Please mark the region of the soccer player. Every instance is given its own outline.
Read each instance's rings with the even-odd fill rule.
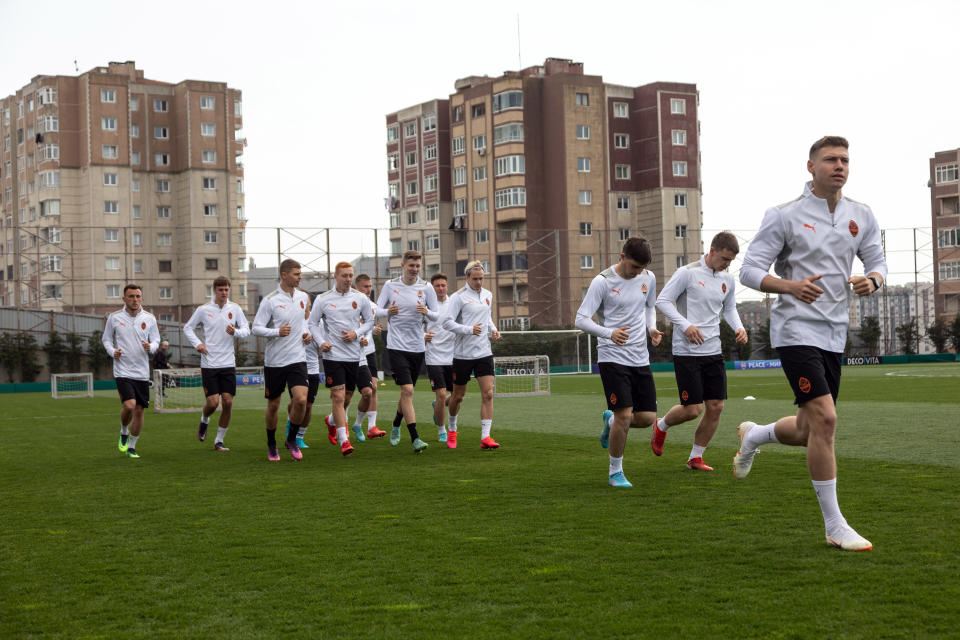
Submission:
[[[421,253],[410,249],[402,255],[402,277],[386,281],[377,300],[377,317],[387,317],[387,351],[395,383],[401,387],[401,395],[390,435],[391,446],[397,446],[400,441],[400,422],[406,421],[414,451],[419,454],[429,446],[420,438],[417,430],[413,399],[415,385],[424,361],[425,344],[423,326],[424,320],[417,306],[422,303],[429,311],[437,311],[436,295],[431,285],[419,277],[422,259]]]
[[[229,300],[231,282],[226,276],[219,276],[213,282],[214,297],[212,301],[197,308],[182,330],[188,340],[201,355],[201,378],[206,401],[202,409],[197,435],[199,441],[205,441],[210,417],[220,405],[221,411],[214,446],[214,451],[228,451],[224,441],[232,414],[233,399],[236,393],[235,341],[250,335],[250,327],[239,305]],[[196,328],[203,327],[203,341],[196,334]]]
[[[351,287],[354,275],[352,263],[340,261],[335,268],[335,288],[316,297],[308,322],[308,326],[323,355],[326,386],[330,390],[332,405],[332,421],[336,426],[337,441],[344,457],[354,451],[348,437],[345,405],[347,389],[352,393],[356,385],[359,367],[358,361],[362,356],[363,349],[360,344],[360,339],[372,330],[374,316],[369,297]]]
[[[872,544],[848,525],[840,510],[836,494],[837,472],[834,444],[842,354],[848,330],[850,289],[858,296],[868,296],[880,288],[887,273],[879,227],[870,208],[841,194],[849,174],[848,141],[840,136],[827,136],[816,141],[810,149],[806,168],[812,176],[798,199],[766,210],[761,226],[747,251],[739,278],[744,285],[765,292],[779,294],[772,307],[770,325],[771,343],[777,350],[784,372],[794,393],[797,412],[765,426],[746,421],[738,427],[740,446],[732,464],[735,477],[743,479],[749,473],[759,446],[771,442],[807,447],[807,465],[823,516],[827,543],[846,551],[872,550]],[[854,255],[863,263],[865,275],[851,275]],[[776,276],[767,273],[773,263]]]
[[[121,426],[118,450],[131,458],[139,458],[136,445],[142,429],[144,409],[149,406],[150,355],[158,350],[160,341],[159,330],[154,316],[142,308],[142,290],[140,286],[132,283],[126,285],[123,292],[124,308],[108,315],[101,343],[113,359],[113,373],[122,404],[121,415]]]
[[[609,449],[609,485],[616,487],[632,487],[623,472],[622,463],[629,428],[647,428],[655,421],[657,405],[655,384],[649,362],[647,334],[655,347],[659,344],[663,334],[656,328],[656,276],[646,268],[652,260],[652,251],[646,239],[630,238],[624,243],[618,263],[604,270],[593,279],[577,313],[574,326],[598,337],[597,360],[608,407],[602,414],[601,446]],[[602,325],[593,321],[594,314],[598,315]]]
[[[312,341],[305,316],[310,301],[306,292],[298,289],[301,278],[301,266],[296,260],[286,259],[280,263],[280,282],[278,288],[263,298],[254,319],[252,334],[268,338],[264,353],[265,395],[268,401],[265,413],[268,451],[268,461],[279,461],[275,432],[277,427],[279,405],[284,389],[288,387],[291,400],[289,416],[291,425],[284,442],[294,460],[302,460],[302,453],[296,442],[296,435],[304,416],[308,386],[305,346]]]
[[[449,305],[447,276],[442,273],[435,273],[431,278],[431,284],[435,291],[438,303],[438,313],[428,312],[425,339],[426,346],[425,357],[431,387],[435,394],[433,419],[438,428],[438,441],[447,443],[449,448],[456,448],[456,436],[448,440],[446,428],[447,408],[453,389],[453,360],[456,335],[442,327],[443,318],[447,313]]]
[[[493,450],[501,446],[490,436],[492,424],[495,368],[488,335],[495,340],[500,339],[500,333],[492,321],[492,293],[482,287],[484,271],[481,261],[472,261],[465,266],[466,285],[452,295],[442,321],[442,328],[456,334],[453,357],[453,390],[449,403],[449,426],[447,442],[449,448],[456,448],[458,415],[468,382],[472,374],[476,377],[481,393],[481,450]]]
[[[312,408],[319,389],[321,372],[319,346],[314,339],[305,346],[308,386],[304,416],[301,420],[299,428],[295,435],[297,446],[302,449],[311,448],[304,441],[306,432],[312,417]],[[290,437],[292,428],[290,418],[292,407],[292,400],[287,404],[286,437]],[[309,306],[305,315],[309,317]],[[332,442],[336,444],[335,437]]]
[[[386,432],[376,426],[378,403],[377,391],[379,379],[378,375],[379,369],[376,352],[376,346],[372,336],[382,334],[382,328],[379,323],[375,323],[370,336],[361,339],[364,349],[364,360],[361,364],[358,376],[364,375],[364,363],[370,378],[370,394],[365,393],[358,378],[358,385],[361,389],[362,397],[358,404],[356,418],[353,429],[359,441],[363,441],[362,423],[366,417],[368,427],[365,438],[378,438],[386,436]],[[354,281],[356,289],[369,298],[372,291],[372,280],[368,274],[359,274]],[[376,313],[376,304],[371,301],[372,309]]]
[[[739,245],[733,233],[720,232],[712,240],[709,252],[697,261],[677,270],[658,296],[655,307],[674,324],[672,348],[675,372],[681,403],[674,406],[653,426],[651,440],[652,451],[658,456],[662,455],[665,439],[669,428],[702,416],[694,435],[694,444],[686,464],[687,469],[709,471],[714,470],[703,461],[703,452],[717,429],[727,394],[725,364],[720,341],[720,319],[721,313],[735,333],[736,343],[744,344],[749,340],[736,309],[734,277],[725,271],[739,252]]]

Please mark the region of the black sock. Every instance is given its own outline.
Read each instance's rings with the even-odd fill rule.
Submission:
[[[415,422],[411,423],[406,424],[411,437],[411,440],[415,440],[419,437]]]
[[[267,438],[268,446],[276,447],[276,440],[275,436],[276,432],[275,430],[267,429]]]
[[[296,441],[297,434],[300,426],[291,422],[291,426],[288,432],[287,441],[292,443]]]
[[[398,411],[394,419],[392,427],[399,427],[403,419],[403,413],[399,411]]]

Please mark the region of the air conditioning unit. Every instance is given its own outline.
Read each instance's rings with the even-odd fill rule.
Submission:
[[[486,147],[482,147],[478,149],[477,150],[478,155],[482,157],[485,156],[486,151],[485,148]]]

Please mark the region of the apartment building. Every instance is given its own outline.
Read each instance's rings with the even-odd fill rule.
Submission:
[[[663,82],[634,87],[605,83],[601,76],[585,75],[582,63],[552,58],[539,65],[495,77],[471,76],[457,80],[448,101],[438,100],[387,116],[388,183],[391,196],[392,269],[399,269],[399,254],[410,247],[425,250],[427,273],[435,266],[462,282],[463,268],[469,260],[480,260],[488,268],[485,285],[495,293],[495,319],[503,329],[570,325],[592,277],[617,259],[623,240],[641,234],[652,242],[654,253],[653,269],[661,286],[677,267],[697,259],[702,251],[698,93],[695,85]],[[427,191],[426,176],[418,176],[419,166],[405,164],[418,150],[416,123],[423,113],[440,113],[445,103],[449,110],[438,133],[438,154],[448,147],[450,155],[438,157],[438,189]],[[436,192],[437,214],[420,218],[423,197]]]
[[[929,161],[931,200],[932,238],[934,238],[933,257],[934,284],[936,316],[949,322],[960,313],[960,149],[937,152]]]
[[[235,282],[232,297],[245,307],[245,264],[242,111],[241,92],[221,82],[188,80],[172,83],[148,79],[131,61],[110,63],[75,76],[37,76],[0,103],[0,306],[106,313],[120,306],[124,283],[135,282],[143,287],[145,305],[162,319],[184,321],[195,306],[209,300],[212,280],[225,274]]]

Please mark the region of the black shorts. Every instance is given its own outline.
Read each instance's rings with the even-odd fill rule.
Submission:
[[[836,405],[839,392],[842,354],[823,350],[816,347],[804,346],[776,347],[782,367],[795,396],[795,404],[801,405],[807,401],[829,393]]]
[[[609,410],[632,408],[634,412],[646,411],[651,412],[656,412],[657,406],[655,385],[650,366],[629,366],[615,363],[599,362],[598,366]]]
[[[309,387],[306,361],[279,367],[264,367],[265,389],[264,395],[268,399],[274,399],[281,396],[285,388],[291,389],[296,386]]]
[[[379,365],[378,365],[376,352],[372,352],[366,355],[367,367],[371,375],[371,378],[378,377],[379,371]]]
[[[314,403],[319,389],[321,374],[308,374],[308,384],[307,403],[311,405]]]
[[[436,391],[444,387],[449,392],[453,392],[453,369],[452,365],[432,365],[428,364],[427,368],[432,390]]]
[[[360,389],[369,388],[373,388],[372,379],[367,364],[360,365],[358,362],[358,366],[356,380],[356,388]]]
[[[234,367],[229,367],[225,368],[201,368],[201,378],[205,396],[225,394],[236,395],[236,371]]]
[[[126,378],[116,378],[115,380],[118,392],[123,402],[130,399],[135,399],[137,405],[146,408],[149,406],[149,389],[150,385],[148,381]]]
[[[415,386],[418,377],[424,362],[425,355],[424,352],[412,352],[393,349],[388,349],[389,361],[391,367],[394,380],[397,385],[402,385],[411,384]]]
[[[455,385],[462,386],[467,384],[470,379],[471,373],[478,378],[484,376],[491,376],[495,375],[494,361],[492,355],[474,359],[453,359],[453,381]]]
[[[674,368],[681,404],[685,406],[701,404],[705,400],[723,400],[727,398],[727,393],[725,360],[721,354],[707,356],[674,356]]]
[[[346,391],[352,391],[356,388],[357,374],[359,367],[358,362],[339,361],[324,359],[323,363],[326,381],[325,384],[327,388],[344,385]]]

